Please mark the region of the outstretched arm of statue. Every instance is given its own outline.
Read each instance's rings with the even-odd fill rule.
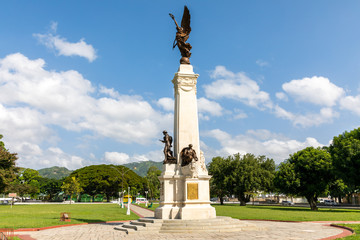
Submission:
[[[175,19],[174,15],[170,13],[169,14],[170,16],[174,21],[176,25],[177,29],[179,29],[179,27],[177,21]]]

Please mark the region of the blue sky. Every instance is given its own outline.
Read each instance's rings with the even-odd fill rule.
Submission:
[[[171,48],[177,30],[168,13],[172,12],[180,23],[185,3],[190,9],[192,31],[188,42],[193,46],[191,61],[195,72],[200,74],[197,87],[201,148],[208,162],[214,157],[246,152],[272,157],[278,164],[291,154],[306,147],[328,145],[333,137],[359,127],[360,105],[360,1],[191,1],[8,1],[0,5],[0,130],[7,148],[19,155],[18,166],[38,169],[57,165],[73,169],[93,164],[119,164],[147,160],[162,161],[162,130],[173,131],[173,87],[171,81],[179,66],[180,52]]]

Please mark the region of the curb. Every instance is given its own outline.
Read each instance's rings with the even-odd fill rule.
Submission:
[[[128,222],[132,220],[122,220],[120,221],[110,221],[100,222],[86,223],[72,224],[60,225],[52,226],[37,228],[22,228],[14,230],[14,232],[23,232],[34,231],[38,231],[50,229],[63,227],[78,226],[83,225],[96,224],[111,223],[115,223]]]
[[[330,240],[335,239],[342,238],[356,234],[354,233],[356,232],[352,229],[348,227],[344,226],[342,226],[334,224],[326,224],[323,226],[329,226],[337,228],[339,228],[343,229],[343,232],[337,235],[336,235],[321,239],[322,240]]]

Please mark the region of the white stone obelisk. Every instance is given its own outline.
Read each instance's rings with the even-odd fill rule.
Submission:
[[[188,64],[181,64],[172,81],[174,85],[175,108],[174,111],[174,155],[177,160],[177,164],[164,164],[162,175],[159,177],[161,185],[160,205],[155,212],[155,218],[164,219],[207,219],[216,217],[216,213],[214,208],[210,206],[210,192],[209,183],[210,177],[206,169],[204,156],[200,150],[196,88],[197,79],[199,75],[194,73],[192,65]],[[194,161],[186,166],[182,166],[181,151],[185,148],[192,144],[195,151],[198,161]]]

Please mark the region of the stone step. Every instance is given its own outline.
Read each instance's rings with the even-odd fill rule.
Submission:
[[[140,226],[146,227],[146,223],[135,221],[130,221],[130,224]]]
[[[198,230],[207,229],[222,229],[237,228],[241,228],[244,226],[232,225],[214,226],[182,226],[179,225],[175,226],[163,226],[162,225],[161,230],[176,230],[180,229],[189,230],[195,230],[200,229]]]
[[[125,223],[113,229],[123,231],[129,234],[138,232],[161,233],[191,233],[214,232],[232,232],[247,231],[260,230],[257,226],[253,224],[228,217],[217,217],[216,219],[196,220],[165,220],[148,218],[144,218],[133,221],[129,223]]]
[[[141,228],[141,226],[138,226],[130,224],[123,224],[122,227],[124,228],[138,230],[138,228]]]
[[[121,226],[119,227],[114,227],[115,230],[122,231],[126,233],[127,234],[129,234],[137,232],[136,230],[132,229],[124,228]]]
[[[142,218],[138,219],[139,222],[154,223],[162,223],[163,221],[162,219],[148,218]]]

